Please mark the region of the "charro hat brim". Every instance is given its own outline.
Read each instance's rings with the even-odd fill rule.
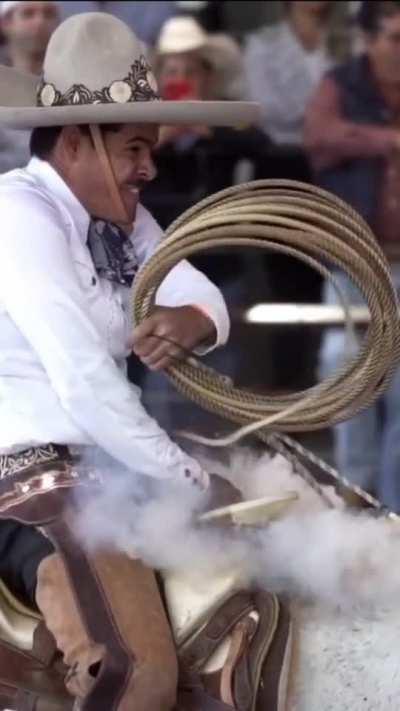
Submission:
[[[0,66],[0,122],[14,128],[31,129],[37,127],[83,124],[126,123],[227,125],[234,125],[252,122],[257,118],[258,108],[255,103],[210,101],[171,102],[160,100],[155,77],[143,51],[143,46],[130,28],[117,18],[107,13],[79,13],[65,20],[55,31],[50,39],[44,60],[42,77],[25,74],[13,68]]]
[[[71,125],[95,123],[101,124],[108,123],[145,123],[171,125],[186,125],[195,124],[217,126],[230,126],[255,122],[258,117],[258,104],[251,102],[211,101],[170,101],[158,100],[121,103],[97,103],[56,106],[37,106],[37,89],[41,79],[37,76],[26,74],[12,68],[0,65],[0,123],[19,129],[32,129],[36,127]]]

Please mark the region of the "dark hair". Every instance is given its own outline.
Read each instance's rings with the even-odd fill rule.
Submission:
[[[367,34],[374,35],[380,32],[382,20],[393,17],[400,13],[400,3],[398,2],[387,0],[364,0],[362,3],[357,15],[357,22],[361,29]]]
[[[47,127],[38,127],[33,129],[30,138],[30,154],[44,160],[48,159],[54,149],[63,127],[61,126],[51,126]],[[121,128],[121,124],[104,124],[100,127],[103,133],[110,132],[118,132]],[[79,130],[85,135],[90,136],[90,132],[89,125],[84,124],[78,126]]]

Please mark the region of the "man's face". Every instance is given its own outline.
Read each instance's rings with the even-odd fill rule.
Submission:
[[[121,197],[130,222],[134,221],[140,191],[148,181],[154,179],[156,172],[152,157],[152,152],[158,140],[159,127],[155,125],[124,125],[117,131],[103,131],[103,139],[110,160]],[[77,146],[73,158],[69,155],[66,173],[71,187],[83,205],[91,215],[117,223],[121,221],[121,216],[111,197],[99,159],[90,136],[79,133]]]
[[[392,17],[383,19],[381,27],[377,33],[367,44],[368,52],[375,67],[380,77],[389,82],[400,82],[400,12]]]
[[[27,52],[41,54],[45,52],[49,39],[59,23],[59,12],[56,4],[52,2],[41,2],[32,1],[21,3],[17,5],[6,15],[2,21],[2,29],[8,41],[12,44]]]
[[[187,53],[175,54],[167,55],[162,58],[160,69],[157,76],[160,93],[163,98],[180,100],[207,99],[208,97],[210,81],[212,80],[212,71],[206,67],[201,57],[195,52],[189,52]]]

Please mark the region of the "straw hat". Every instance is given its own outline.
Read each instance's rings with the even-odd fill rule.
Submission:
[[[115,123],[195,124],[216,125],[232,125],[254,121],[258,116],[258,104],[247,102],[208,101],[161,101],[158,96],[155,78],[145,57],[142,45],[127,25],[112,15],[104,13],[83,13],[69,17],[56,29],[49,42],[45,58],[42,78],[23,73],[8,67],[0,66],[0,122],[15,128],[32,128],[40,126]]]
[[[156,59],[158,60],[166,55],[195,52],[210,63],[215,73],[217,81],[217,91],[221,94],[230,94],[233,83],[238,85],[242,80],[243,66],[241,50],[237,42],[227,35],[223,34],[208,34],[193,17],[182,16],[172,18],[166,21],[161,30],[156,49]]]

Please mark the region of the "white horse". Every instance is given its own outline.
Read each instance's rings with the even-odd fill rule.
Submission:
[[[266,457],[257,460],[246,452],[236,454],[226,467],[207,461],[210,470],[218,470],[239,485],[247,499],[262,496],[281,496],[290,491],[298,492],[298,501],[290,505],[280,521],[270,525],[257,541],[264,546],[255,563],[258,567],[255,578],[268,589],[289,592],[291,599],[293,637],[286,711],[400,711],[400,610],[396,600],[400,598],[400,573],[397,554],[400,542],[400,527],[397,523],[365,514],[351,514],[345,511],[343,502],[331,491],[325,490],[335,508],[331,510],[305,482],[292,472],[290,466],[279,456],[272,460]],[[241,553],[232,567],[217,573],[221,561],[211,561],[208,576],[203,563],[200,574],[187,568],[165,574],[166,593],[177,643],[185,638],[207,611],[214,607],[231,593],[242,588],[255,573]],[[208,666],[211,671],[221,666],[229,648],[228,640]]]

